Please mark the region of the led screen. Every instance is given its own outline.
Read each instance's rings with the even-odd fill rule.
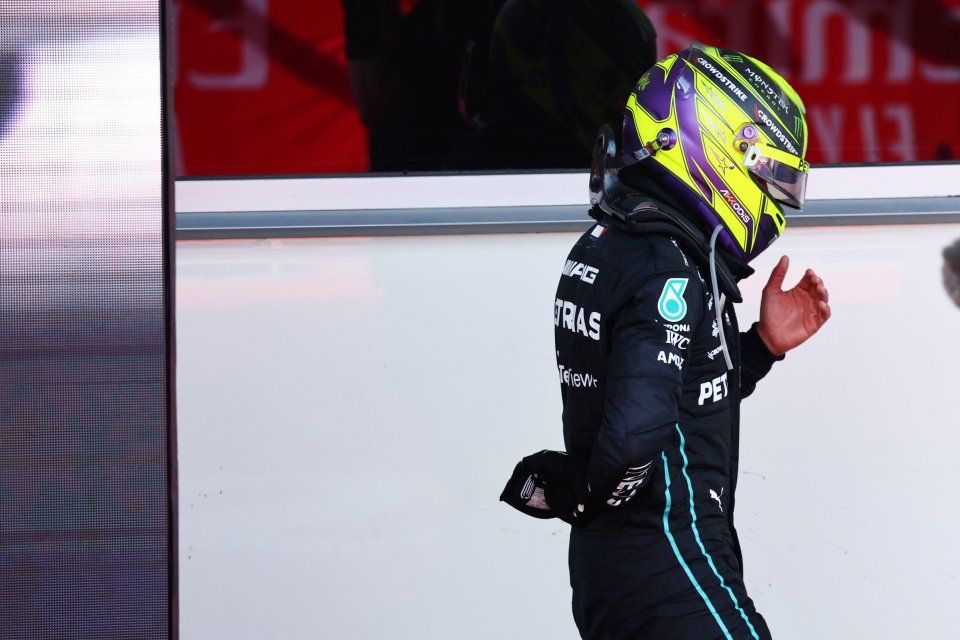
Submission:
[[[167,282],[164,149],[162,138],[162,10],[155,0],[51,0],[47,2],[0,0],[0,590],[0,639],[169,638],[171,629],[170,512],[168,411],[170,329],[164,295]]]

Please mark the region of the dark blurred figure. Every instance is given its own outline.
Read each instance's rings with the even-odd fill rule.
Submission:
[[[396,0],[343,0],[349,74],[361,117],[370,134],[371,171],[407,171],[570,168],[589,169],[595,136],[602,123],[622,121],[625,97],[636,80],[656,61],[656,32],[644,13],[630,0],[420,0],[406,15]]]
[[[462,62],[468,43],[488,41],[495,17],[504,0],[420,0],[407,14],[402,11],[398,0],[342,0],[345,24],[346,48],[351,85],[361,118],[369,133],[369,152],[372,171],[428,171],[441,169],[448,150],[457,138],[469,130],[458,111],[458,90]]]
[[[445,167],[459,169],[492,169],[589,168],[597,130],[605,123],[622,121],[625,97],[637,79],[656,61],[656,34],[653,25],[632,0],[507,0],[495,19],[487,64],[476,64],[477,55],[465,60],[460,102],[462,115],[476,128],[452,149]]]
[[[20,54],[15,51],[0,51],[0,139],[3,138],[14,119],[20,104],[22,80],[21,73]]]
[[[960,237],[954,243],[944,249],[943,254],[944,258],[943,271],[943,275],[944,285],[948,294],[955,304],[960,308]]]

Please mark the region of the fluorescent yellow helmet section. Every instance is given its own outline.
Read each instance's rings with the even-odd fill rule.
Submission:
[[[706,47],[694,47],[659,62],[642,77],[627,103],[627,122],[633,121],[638,139],[644,143],[654,140],[665,129],[676,133],[676,144],[657,151],[643,162],[656,163],[702,199],[724,225],[744,256],[753,257],[783,232],[786,222],[780,205],[765,182],[760,181],[749,169],[751,154],[768,157],[768,162],[787,168],[784,172],[802,178],[804,188],[808,166],[804,158],[807,147],[807,129],[803,104],[796,92],[775,72],[763,63],[743,54]],[[683,66],[691,71],[683,74]]]

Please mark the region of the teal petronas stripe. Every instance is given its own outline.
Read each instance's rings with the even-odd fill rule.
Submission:
[[[712,558],[705,548],[701,540],[698,529],[696,524],[697,520],[694,503],[692,482],[687,472],[688,460],[685,450],[685,436],[677,423],[676,429],[680,437],[680,450],[683,461],[682,472],[686,480],[690,502],[690,512],[694,536],[703,556],[724,589],[728,592],[734,606],[750,630],[752,636],[755,640],[759,640],[759,636],[745,612],[741,607],[732,589],[727,586],[724,579],[718,571]],[[669,503],[669,480],[668,482],[668,505]],[[684,566],[689,576],[689,570]],[[677,553],[676,547],[674,547],[675,553]]]
[[[665,493],[666,504],[663,519],[664,531],[678,561],[691,582],[713,616],[727,640],[733,640],[731,634],[724,624],[714,606],[700,585],[682,556],[676,543],[675,539],[670,530],[669,519],[672,501],[671,496],[671,484],[668,461],[666,455],[661,452],[666,486]]]

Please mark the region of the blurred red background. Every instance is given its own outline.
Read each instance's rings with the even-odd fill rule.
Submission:
[[[812,164],[928,161],[954,159],[960,152],[958,122],[960,98],[959,0],[720,0],[661,2],[638,1],[657,28],[660,57],[687,47],[693,40],[739,50],[763,60],[784,74],[805,100],[811,135],[808,157]],[[178,130],[178,168],[182,176],[357,173],[368,171],[367,135],[356,110],[347,74],[340,0],[183,0],[174,3],[176,62],[173,72]],[[403,2],[404,11],[416,2]]]

